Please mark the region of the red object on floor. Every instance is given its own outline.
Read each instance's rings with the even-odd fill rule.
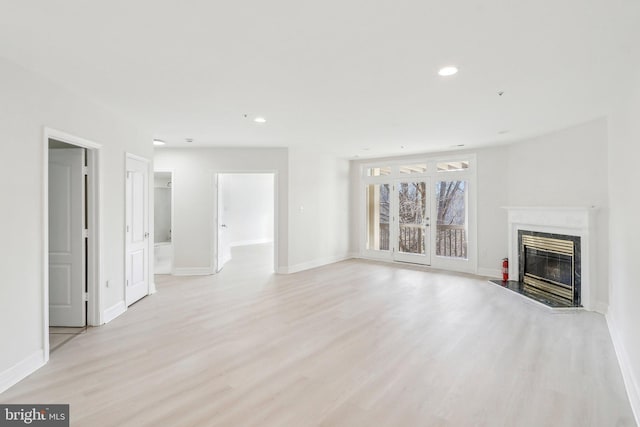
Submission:
[[[508,258],[504,258],[502,262],[502,273],[503,279],[502,277],[503,282],[505,282],[509,280],[509,271]]]

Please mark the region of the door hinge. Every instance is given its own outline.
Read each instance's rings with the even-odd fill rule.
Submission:
[[[84,302],[88,302],[89,300],[89,296],[87,292],[84,292],[83,295],[83,300]]]
[[[84,175],[88,175],[89,174],[89,170],[88,166],[83,166],[82,171]]]
[[[130,280],[126,279],[126,286],[129,286],[129,281]]]
[[[88,229],[84,229],[83,232],[83,238],[88,238],[89,236],[89,231]]]
[[[126,228],[126,232],[128,233],[130,229],[129,225],[127,225]]]

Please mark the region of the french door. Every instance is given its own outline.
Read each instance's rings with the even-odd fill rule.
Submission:
[[[431,261],[430,232],[430,209],[429,178],[425,177],[396,179],[390,182],[366,185],[367,219],[366,249],[373,257],[391,259],[398,261],[429,265]]]
[[[430,205],[429,182],[428,178],[407,178],[394,181],[392,191],[392,203],[391,234],[393,259],[399,261],[430,265]]]

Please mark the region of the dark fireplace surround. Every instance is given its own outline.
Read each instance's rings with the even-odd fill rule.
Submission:
[[[519,273],[518,280],[522,293],[544,303],[555,306],[570,306],[577,307],[581,306],[581,252],[580,237],[523,230],[518,230],[519,266]]]

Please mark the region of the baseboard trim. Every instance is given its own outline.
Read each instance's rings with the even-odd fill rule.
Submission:
[[[0,373],[0,393],[5,391],[25,378],[40,368],[45,365],[44,351],[41,349],[34,352],[24,359],[13,366]]]
[[[636,424],[640,425],[640,388],[636,379],[633,374],[625,347],[617,331],[616,323],[611,315],[607,313],[606,318],[607,324],[622,374],[624,383],[633,413],[635,418]]]
[[[126,311],[126,306],[125,301],[120,301],[115,304],[104,311],[103,316],[104,325],[105,324],[110,322],[122,314]]]
[[[352,254],[348,253],[343,255],[331,257],[322,258],[286,267],[279,267],[278,272],[280,274],[290,274],[299,272],[323,266],[331,264],[353,258]]]
[[[500,269],[496,269],[486,268],[479,267],[477,270],[477,275],[485,277],[493,278],[494,279],[498,279],[502,278],[502,272]]]
[[[608,312],[608,304],[598,301],[596,301],[593,305],[593,311],[602,314],[606,316]]]
[[[273,239],[257,239],[253,240],[249,240],[234,242],[230,244],[231,247],[242,246],[255,245],[260,244],[273,243]]]
[[[177,276],[192,276],[207,275],[211,275],[212,271],[210,267],[196,267],[192,268],[174,268],[172,274],[172,275]]]

